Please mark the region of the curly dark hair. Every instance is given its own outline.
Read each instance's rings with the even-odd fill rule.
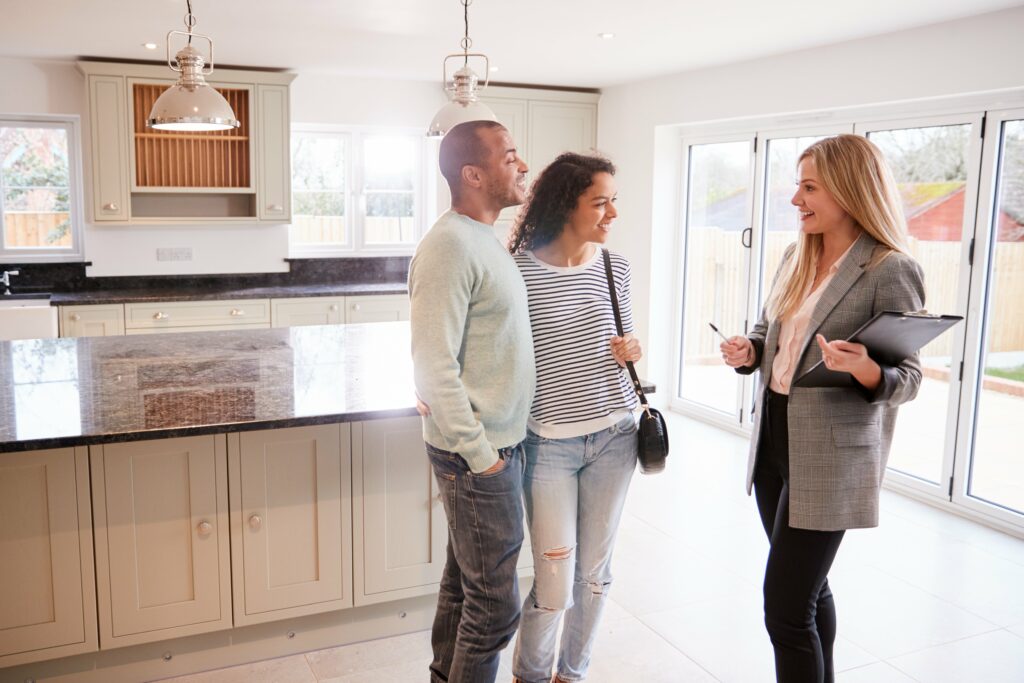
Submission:
[[[532,186],[528,197],[519,213],[509,241],[509,251],[514,254],[543,247],[558,238],[575,209],[579,199],[593,183],[594,176],[599,173],[615,174],[615,168],[610,160],[596,155],[584,155],[566,152],[560,155],[538,175]]]

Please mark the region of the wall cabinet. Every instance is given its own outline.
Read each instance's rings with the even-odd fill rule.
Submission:
[[[85,448],[53,450],[0,455],[0,560],[0,667],[94,651],[98,646],[95,615],[96,609],[94,586],[92,525],[89,503],[88,457]]]
[[[160,93],[174,82],[174,75],[166,66],[80,61],[77,66],[86,75],[90,117],[91,195],[92,220],[96,222],[123,222],[134,223],[234,221],[280,223],[290,222],[289,86],[294,74],[217,69],[209,83],[227,98],[242,126],[234,130],[209,132],[176,132],[151,130],[144,125],[151,106]]]
[[[101,648],[107,649],[228,628],[232,625],[229,546],[226,445],[224,437],[211,435],[102,445],[90,447],[95,528],[96,578]]]
[[[235,625],[242,625],[352,607],[352,542],[350,425],[335,424],[248,432],[229,435],[229,458],[233,584]]]
[[[120,304],[111,305],[94,305],[60,306],[60,336],[65,337],[116,336],[125,334],[124,306]]]

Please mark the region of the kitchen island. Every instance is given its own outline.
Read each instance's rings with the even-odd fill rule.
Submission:
[[[0,543],[4,557],[0,590],[0,680],[136,682],[429,628],[448,535],[443,510],[424,450],[414,405],[408,322],[124,337],[70,338],[0,342]]]

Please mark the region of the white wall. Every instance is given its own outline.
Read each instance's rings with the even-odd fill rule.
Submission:
[[[88,273],[95,276],[264,272],[285,271],[288,248],[287,226],[242,224],[190,226],[123,226],[85,223],[85,258],[94,264]],[[312,73],[299,75],[291,85],[291,113],[293,122],[353,125],[427,127],[434,113],[446,101],[439,82],[390,81],[348,78]],[[86,110],[85,79],[72,62],[0,58],[0,112],[31,114],[75,114],[83,118],[83,169],[90,168]],[[187,262],[157,262],[155,249],[164,247],[191,247],[194,260]]]
[[[611,247],[627,256],[632,262],[634,318],[646,351],[646,376],[662,385],[661,400],[669,398],[676,279],[674,272],[677,245],[675,197],[680,155],[677,124],[815,110],[984,91],[1024,86],[1024,7],[971,18],[730,65],[683,73],[604,89],[599,107],[598,147],[617,163],[620,219],[610,241]]]

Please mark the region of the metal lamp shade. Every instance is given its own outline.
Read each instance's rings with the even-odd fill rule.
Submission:
[[[480,120],[498,121],[497,117],[489,107],[478,101],[456,101],[450,102],[441,108],[434,117],[427,131],[427,137],[440,137],[444,135],[455,126],[461,123]]]
[[[237,128],[240,124],[226,99],[213,88],[206,84],[189,86],[179,82],[165,90],[155,102],[148,118],[147,124],[154,129],[180,131],[213,131]]]

